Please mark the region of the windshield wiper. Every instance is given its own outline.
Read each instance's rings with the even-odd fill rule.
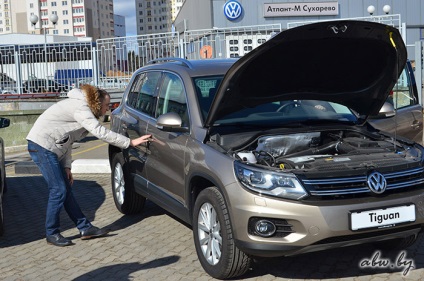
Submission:
[[[329,124],[338,124],[351,125],[355,125],[357,124],[356,121],[347,120],[343,119],[344,120],[336,119],[304,119],[306,120],[299,121],[297,122],[308,125],[313,124],[324,124],[322,125]]]
[[[295,121],[297,122],[268,122],[260,121],[262,122],[252,123],[245,123],[241,122],[231,123],[216,123],[215,122],[214,127],[230,127],[249,128],[288,128],[302,127],[303,126],[301,122]]]

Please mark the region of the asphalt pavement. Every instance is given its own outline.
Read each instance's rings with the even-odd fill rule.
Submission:
[[[148,200],[142,213],[130,216],[125,216],[118,212],[114,204],[111,188],[110,173],[75,173],[74,193],[83,211],[95,226],[107,228],[111,231],[107,237],[90,240],[81,240],[77,230],[64,211],[61,215],[61,229],[64,236],[73,240],[74,245],[62,248],[46,244],[44,233],[44,225],[47,197],[46,183],[39,173],[14,173],[18,163],[27,161],[29,156],[25,152],[8,156],[7,177],[8,190],[4,199],[5,234],[0,239],[0,280],[13,281],[32,280],[150,280],[215,280],[205,273],[198,261],[193,241],[191,228]],[[250,270],[243,277],[232,280],[374,280],[424,280],[424,242],[421,236],[416,244],[404,251],[376,252],[374,248],[368,245],[343,248],[305,254],[297,256],[255,260]],[[103,146],[93,139],[74,148],[74,159],[82,159],[88,155],[99,158],[86,158],[90,160],[106,159],[107,146]]]

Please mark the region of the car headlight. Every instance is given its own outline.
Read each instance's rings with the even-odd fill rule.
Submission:
[[[255,168],[241,163],[235,160],[234,164],[236,177],[244,186],[253,191],[263,194],[289,199],[299,200],[307,196],[307,193],[295,175],[287,173],[278,173]]]

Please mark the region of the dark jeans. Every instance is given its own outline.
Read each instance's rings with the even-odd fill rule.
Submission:
[[[56,154],[46,149],[31,141],[28,141],[28,150],[33,161],[36,163],[48,185],[49,193],[46,216],[46,235],[52,235],[60,232],[60,213],[63,206],[67,213],[78,229],[81,231],[85,230],[91,226],[91,225],[81,210],[73,195],[71,186],[68,179],[64,168],[60,163]]]

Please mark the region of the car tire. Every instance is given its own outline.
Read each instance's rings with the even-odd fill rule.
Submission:
[[[407,248],[411,246],[415,243],[417,239],[417,235],[412,235],[405,238],[400,238],[383,241],[374,243],[375,248],[382,250],[402,250]]]
[[[240,276],[247,272],[250,267],[252,259],[242,251],[238,249],[233,238],[233,233],[227,207],[224,199],[222,195],[216,187],[210,187],[200,192],[195,203],[193,215],[193,234],[196,251],[200,262],[205,271],[214,278],[221,279],[225,279]]]
[[[141,212],[145,204],[146,198],[136,193],[134,189],[133,181],[127,169],[127,165],[125,161],[122,153],[118,153],[113,156],[111,168],[111,173],[112,191],[115,205],[120,212],[124,214],[135,214]]]

